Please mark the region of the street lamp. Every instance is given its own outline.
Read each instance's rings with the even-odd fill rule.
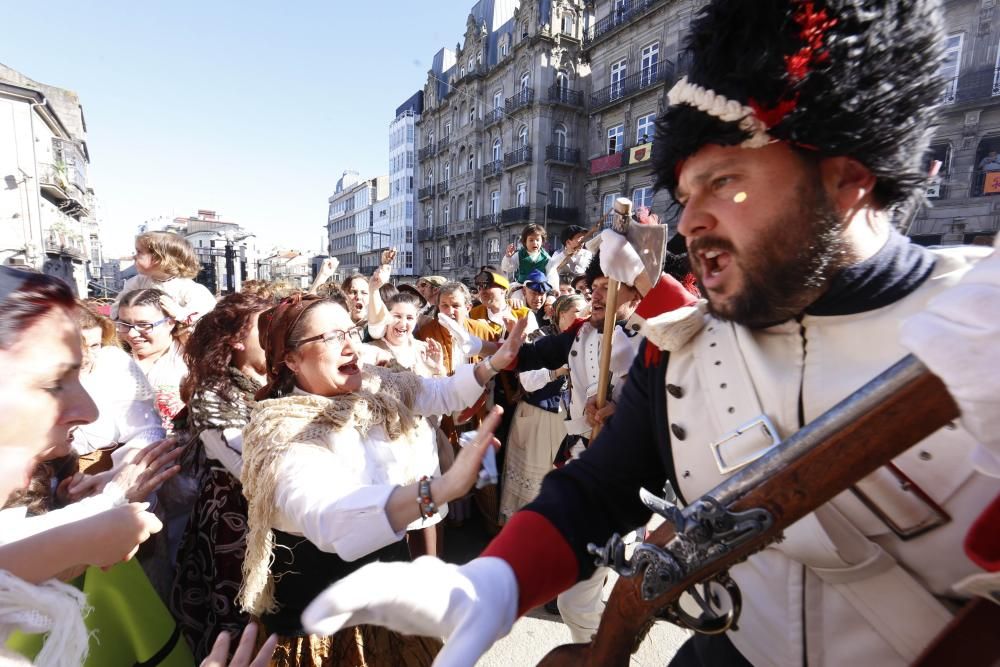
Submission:
[[[234,244],[256,236],[252,233],[245,233],[237,234],[230,230],[226,230],[225,233],[216,232],[217,236],[225,240],[226,287],[227,293],[233,293],[236,291],[235,278],[235,248]]]

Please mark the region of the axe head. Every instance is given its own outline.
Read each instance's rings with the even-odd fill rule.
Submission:
[[[629,199],[622,197],[616,199],[610,216],[611,228],[617,232],[625,235],[627,240],[639,255],[643,263],[646,274],[652,284],[656,284],[660,277],[666,252],[667,240],[667,225],[655,224],[641,224],[632,219],[632,203]]]

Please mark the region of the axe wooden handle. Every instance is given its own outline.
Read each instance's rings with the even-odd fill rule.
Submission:
[[[615,327],[619,285],[619,281],[610,279],[608,283],[605,305],[605,314],[602,334],[598,376],[599,380],[596,402],[597,409],[601,409],[607,404],[611,381],[610,368],[613,332]],[[591,442],[596,438],[603,424],[598,423],[592,429],[590,438]]]

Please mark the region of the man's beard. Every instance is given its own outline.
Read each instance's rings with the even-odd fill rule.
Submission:
[[[709,311],[718,318],[753,328],[770,326],[798,316],[825,291],[831,278],[854,261],[849,245],[843,234],[843,222],[819,183],[818,175],[809,182],[796,188],[799,209],[784,216],[771,225],[767,235],[759,237],[748,247],[736,252],[730,241],[708,237],[698,238],[692,246],[695,253],[702,244],[731,253],[732,261],[742,273],[743,287],[740,293],[721,304],[714,304],[708,295]],[[699,282],[702,294],[710,294]]]

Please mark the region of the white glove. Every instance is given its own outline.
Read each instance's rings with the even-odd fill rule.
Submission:
[[[458,343],[463,353],[467,356],[477,356],[482,349],[483,340],[467,331],[464,327],[460,325],[452,318],[440,312],[437,315],[438,322],[448,330],[452,337],[453,341]]]
[[[960,408],[962,426],[1000,462],[1000,343],[1000,254],[995,249],[992,255],[981,260],[954,286],[932,299],[925,310],[907,319],[901,327],[901,343],[923,362],[931,371],[941,379]]]
[[[638,253],[627,240],[625,236],[610,229],[606,229],[588,243],[586,248],[595,253],[600,249],[600,265],[603,273],[610,279],[616,280],[627,285],[633,285],[636,279],[644,269],[643,263]]]
[[[493,557],[479,557],[460,567],[428,555],[409,563],[375,563],[367,565],[329,587],[308,606],[302,616],[303,627],[311,634],[331,635],[344,627],[366,624],[380,625],[404,634],[444,638],[445,645],[433,663],[434,667],[464,667],[475,664],[491,645],[510,631],[516,617],[518,588],[514,573],[505,560]]]

